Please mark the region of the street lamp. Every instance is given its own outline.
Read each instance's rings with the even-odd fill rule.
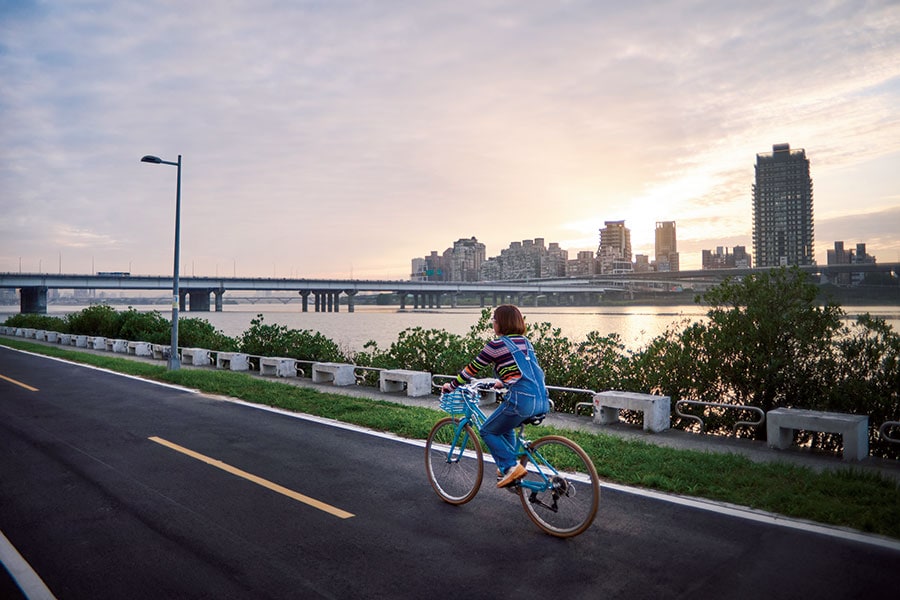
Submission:
[[[175,220],[174,260],[173,293],[171,336],[171,344],[168,362],[168,370],[179,370],[181,363],[178,353],[178,321],[179,299],[179,271],[180,249],[180,203],[181,181],[181,170],[182,156],[178,155],[177,162],[164,161],[158,157],[150,155],[145,155],[140,162],[172,165],[177,167],[176,205]]]

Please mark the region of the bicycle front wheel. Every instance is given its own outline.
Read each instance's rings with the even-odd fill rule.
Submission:
[[[592,523],[598,510],[600,494],[599,478],[592,462],[582,448],[570,440],[560,436],[545,436],[532,443],[531,452],[538,466],[530,465],[527,457],[522,458],[523,464],[529,469],[519,486],[519,494],[526,513],[533,522],[546,533],[558,537],[572,537],[585,531]]]
[[[459,505],[468,502],[478,493],[483,477],[483,451],[481,445],[472,428],[468,424],[460,428],[458,419],[446,417],[437,422],[432,429],[426,441],[425,456],[426,468],[431,486],[442,499],[450,504]]]

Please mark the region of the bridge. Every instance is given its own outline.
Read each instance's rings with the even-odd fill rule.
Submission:
[[[500,298],[514,296],[520,303],[523,296],[539,297],[554,294],[589,294],[602,295],[609,288],[589,280],[572,279],[554,280],[536,280],[529,282],[440,282],[396,280],[239,278],[215,277],[179,277],[179,310],[206,311],[211,310],[210,295],[214,296],[215,311],[222,311],[225,291],[263,291],[299,294],[304,313],[312,306],[316,312],[339,312],[341,294],[346,295],[346,302],[349,313],[354,311],[354,297],[361,292],[383,292],[399,294],[402,309],[411,295],[414,307],[440,307],[444,297],[449,296],[450,305],[455,306],[459,294],[478,295],[484,307],[486,297],[493,296],[495,305]],[[122,273],[88,275],[31,273],[0,273],[0,288],[16,288],[20,290],[20,311],[24,313],[47,313],[47,290],[52,289],[86,289],[168,291],[173,289],[173,277],[133,275]]]
[[[540,296],[599,297],[610,291],[670,291],[674,289],[704,290],[728,277],[738,278],[769,269],[716,269],[671,272],[627,273],[579,278],[468,282],[440,282],[434,281],[276,278],[179,277],[179,310],[209,311],[213,305],[216,311],[222,311],[225,291],[257,292],[262,291],[299,294],[304,313],[312,306],[316,312],[336,312],[340,310],[340,295],[346,295],[346,303],[349,313],[354,311],[354,298],[359,292],[392,293],[399,295],[401,308],[406,308],[407,299],[411,297],[414,307],[440,307],[445,297],[449,297],[450,306],[456,306],[459,295],[479,296],[481,306],[485,306],[486,298],[492,297],[494,306],[510,296],[520,305],[528,297],[535,303]],[[116,272],[89,274],[0,273],[0,288],[20,289],[20,312],[25,313],[47,313],[47,290],[52,289],[86,289],[170,291],[174,288],[172,276],[150,276]],[[896,277],[900,271],[900,263],[882,263],[799,267],[825,283],[843,273],[884,272]],[[209,303],[212,294],[215,303]]]

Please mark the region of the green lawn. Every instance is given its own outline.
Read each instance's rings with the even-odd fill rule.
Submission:
[[[627,441],[613,436],[575,431],[554,431],[553,427],[541,426],[540,433],[560,433],[578,442],[592,458],[602,479],[612,482],[730,503],[830,525],[842,526],[900,539],[900,484],[890,479],[851,468],[818,473],[807,468],[776,464],[759,464],[737,455],[712,454],[660,447],[638,441]],[[75,351],[2,337],[0,344],[146,378],[173,383],[205,392],[351,423],[409,438],[424,439],[435,421],[443,415],[441,411],[322,392],[234,372],[185,369],[169,373],[165,366]]]

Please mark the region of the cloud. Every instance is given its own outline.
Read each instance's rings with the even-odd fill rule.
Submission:
[[[35,262],[64,248],[76,256],[65,264],[88,265],[91,246],[115,242],[119,255],[156,274],[170,270],[175,169],[138,162],[148,152],[172,160],[183,154],[183,254],[211,274],[219,262],[242,262],[249,274],[299,270],[314,277],[353,271],[405,277],[410,259],[474,234],[494,255],[512,241],[537,237],[596,248],[596,232],[604,220],[627,219],[638,245],[651,244],[655,220],[677,220],[681,240],[749,237],[749,198],[755,155],[782,141],[805,149],[813,162],[817,215],[844,214],[850,189],[882,198],[899,183],[894,169],[860,181],[850,178],[900,151],[900,8],[892,1],[815,3],[806,7],[769,0],[742,7],[714,1],[618,2],[467,1],[458,3],[362,2],[302,3],[272,0],[230,2],[212,11],[200,2],[157,5],[135,2],[23,4],[0,23],[0,205],[7,221],[29,231],[0,240],[0,271],[23,255]]]

